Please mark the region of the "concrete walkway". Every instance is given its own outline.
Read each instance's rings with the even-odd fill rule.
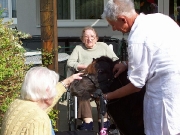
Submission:
[[[68,119],[67,121],[68,116],[67,111],[68,107],[67,109],[67,101],[63,101],[65,102],[59,102],[59,111],[60,109],[59,118],[59,124],[58,124],[59,126],[58,130],[61,131],[67,131],[69,130],[68,123]],[[94,130],[97,131],[98,131],[98,119],[96,103],[93,100],[91,103],[92,108],[93,120]],[[58,63],[59,69],[59,74],[63,76],[66,76],[64,75],[65,73],[65,63],[67,62],[60,62]],[[82,121],[78,120],[77,124],[81,124],[81,122]]]
[[[67,106],[67,101],[62,102],[64,103],[60,102],[59,103],[59,111],[60,109],[59,118],[59,126],[58,130],[61,131],[67,131],[69,130],[67,116],[68,118],[67,109],[68,109]],[[93,123],[94,127],[94,131],[98,131],[98,120],[97,115],[98,117],[97,112],[97,110],[96,105],[94,101],[91,102],[93,117],[93,121],[94,119]],[[82,121],[78,120],[78,124],[81,124],[81,122]]]

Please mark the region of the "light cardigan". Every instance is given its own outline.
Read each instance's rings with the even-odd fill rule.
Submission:
[[[92,49],[90,49],[86,48],[84,44],[77,45],[74,49],[69,58],[67,62],[67,66],[71,68],[76,69],[78,72],[77,66],[79,65],[77,64],[82,64],[88,66],[93,60],[93,58],[97,58],[102,56],[106,56],[110,58],[114,61],[119,59],[114,52],[106,43],[102,42],[97,42]]]
[[[52,128],[49,116],[47,115],[58,101],[59,99],[66,90],[62,84],[60,83],[58,83],[56,87],[57,87],[57,94],[55,98],[54,99],[53,104],[44,111],[38,106],[36,102],[29,101],[23,100],[19,98],[14,101],[10,106],[5,115],[4,118],[1,130],[1,135],[52,135]]]

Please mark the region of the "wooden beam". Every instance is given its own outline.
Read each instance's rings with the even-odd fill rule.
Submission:
[[[57,72],[58,74],[58,47],[57,30],[57,11],[56,0],[40,0],[40,17],[41,23],[40,21],[41,27],[41,40],[43,51],[45,51],[52,54],[54,56],[52,62],[52,64],[46,66],[48,67],[48,68]],[[45,63],[45,60],[49,59],[43,56],[42,61],[43,59],[42,63]]]
[[[41,27],[41,40],[43,51],[48,52],[48,53],[53,55],[54,56],[52,60],[52,64],[46,66],[50,69],[53,70],[58,73],[58,46],[57,21],[57,1],[55,0],[40,0],[40,17],[41,23],[40,21]],[[45,63],[45,60],[49,60],[47,59],[49,58],[42,55],[42,63]],[[56,123],[56,127],[54,128],[58,129],[59,122],[57,119]],[[57,104],[54,108],[57,110],[58,110],[58,106]]]
[[[58,74],[58,39],[57,24],[57,0],[53,0],[53,21],[54,25],[53,30],[54,28],[53,32],[54,30],[54,57],[55,55],[54,60],[54,69]]]

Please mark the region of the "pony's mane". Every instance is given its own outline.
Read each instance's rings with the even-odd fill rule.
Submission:
[[[100,57],[95,59],[96,62],[105,61],[103,62],[113,63],[113,60],[110,58],[106,56],[102,56]]]
[[[102,62],[106,62],[110,64],[110,65],[114,65],[114,63],[112,59],[106,56],[101,56],[101,57],[94,59],[96,58],[94,58],[92,63],[82,72],[85,74],[97,74],[96,67],[96,63],[104,61]]]
[[[85,74],[96,74],[97,73],[95,67],[96,63],[93,59],[93,62],[90,64],[88,66],[83,72]]]

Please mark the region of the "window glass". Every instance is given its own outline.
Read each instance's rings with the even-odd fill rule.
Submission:
[[[0,0],[0,8],[4,10],[2,14],[3,19],[4,18],[8,18],[9,17],[8,6],[8,1],[6,0]]]
[[[101,19],[101,15],[103,12],[104,4],[104,0],[76,0],[72,1],[68,0],[57,0],[57,19],[63,20],[74,19]],[[72,18],[71,16],[72,13]]]
[[[70,19],[70,10],[71,12],[70,7],[70,0],[57,0],[57,19],[63,20],[64,19],[65,20]]]
[[[17,17],[16,12],[16,0],[0,0],[0,8],[4,10],[2,14],[2,17],[5,18],[16,18]]]
[[[92,26],[108,26],[108,22],[104,19],[101,18],[101,16],[103,12],[104,6],[107,2],[109,0],[57,0],[57,17],[58,27],[79,27],[91,25]]]
[[[178,23],[179,26],[180,24],[180,0],[169,0],[169,16]]]
[[[101,15],[103,12],[104,4],[104,0],[75,0],[75,19],[101,19]]]
[[[157,13],[158,11],[158,4],[157,0],[134,0],[135,8],[138,13],[142,13],[146,14]]]
[[[17,18],[16,3],[16,0],[11,0],[12,4],[12,18]]]

